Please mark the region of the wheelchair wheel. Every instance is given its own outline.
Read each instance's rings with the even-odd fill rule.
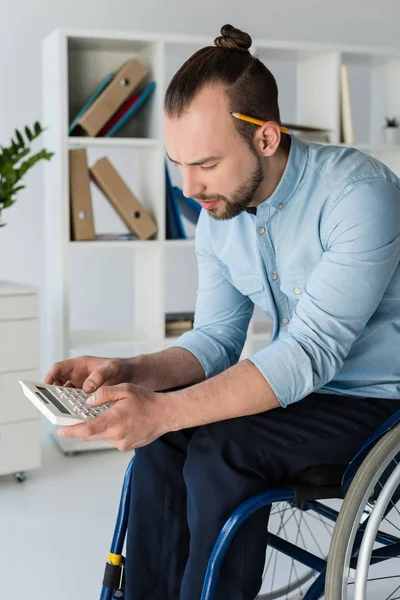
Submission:
[[[398,561],[400,552],[400,425],[397,425],[379,441],[363,462],[352,482],[344,501],[333,533],[328,562],[325,596],[326,600],[336,600],[386,598],[392,600],[400,596],[400,574]]]
[[[342,500],[331,500],[333,501],[315,502],[307,503],[307,510],[303,510],[293,506],[289,503],[281,502],[273,505],[269,522],[268,531],[325,560],[327,558],[332,534],[335,522],[323,515],[323,507],[329,507],[338,511]],[[256,600],[296,600],[303,597],[319,573],[273,548],[269,547],[267,551],[263,577],[263,584]]]

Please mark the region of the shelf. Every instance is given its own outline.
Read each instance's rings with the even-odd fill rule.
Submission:
[[[160,244],[160,240],[95,240],[91,241],[70,241],[69,244],[71,248],[104,248],[124,248],[128,249],[139,248],[143,248],[143,244],[150,244],[153,248]]]
[[[336,144],[325,144],[328,145],[335,145],[343,147],[352,147],[364,152],[375,153],[400,152],[400,144],[383,144],[385,143],[379,144],[356,144],[350,145],[342,143]]]
[[[105,240],[69,241],[70,247],[77,248],[114,248],[125,248],[130,249],[138,247],[142,249],[145,244],[151,244],[153,248],[160,244],[167,248],[194,248],[195,243],[195,239],[189,239],[185,240]]]
[[[69,148],[76,147],[122,147],[145,148],[155,148],[161,145],[160,144],[159,140],[152,138],[140,138],[118,137],[89,137],[70,136],[68,139],[68,144]]]
[[[166,247],[176,248],[183,247],[194,247],[195,243],[194,237],[193,239],[181,240],[165,240],[164,243]]]
[[[400,152],[400,144],[362,144],[358,145],[355,145],[356,148],[364,152],[373,153],[391,153]]]
[[[164,340],[157,338],[149,338],[143,330],[123,329],[107,330],[87,330],[71,331],[70,337],[72,350],[77,350],[91,347],[118,346],[152,346],[162,344]]]
[[[89,349],[95,350],[99,348],[112,350],[112,348],[135,348],[145,352],[152,352],[166,348],[170,344],[178,339],[181,336],[165,336],[158,338],[149,338],[144,331],[129,329],[119,330],[121,329],[107,330],[87,330],[71,331],[70,338],[70,347],[73,354],[80,353]]]

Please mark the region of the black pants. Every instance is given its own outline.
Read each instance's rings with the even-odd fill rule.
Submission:
[[[279,408],[252,416],[233,419],[169,434],[136,451],[136,459],[132,475],[131,503],[127,536],[126,563],[126,600],[199,600],[209,557],[222,525],[240,503],[257,493],[289,483],[305,468],[322,465],[343,465],[343,469],[370,434],[400,407],[400,401],[319,394],[315,393],[285,409]],[[253,515],[244,523],[232,542],[223,562],[216,596],[217,600],[254,600],[260,587],[266,550],[269,506]]]

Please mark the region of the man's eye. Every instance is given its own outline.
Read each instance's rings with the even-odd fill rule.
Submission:
[[[203,167],[201,167],[203,171],[208,171],[213,169],[217,166],[216,164],[208,167],[201,166]]]

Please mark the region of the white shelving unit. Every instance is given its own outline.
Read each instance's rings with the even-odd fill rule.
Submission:
[[[164,348],[171,341],[164,335],[164,318],[172,303],[167,293],[167,274],[172,254],[180,266],[178,276],[182,278],[182,286],[190,285],[186,265],[190,264],[193,288],[197,285],[193,276],[194,240],[166,240],[164,161],[165,153],[162,131],[163,96],[168,82],[182,63],[199,48],[213,43],[213,38],[179,35],[64,29],[53,31],[42,43],[43,101],[43,124],[46,128],[44,143],[56,155],[45,167],[45,232],[46,286],[42,306],[42,375],[57,360],[86,353],[110,356],[131,356]],[[349,68],[356,146],[378,158],[400,174],[400,146],[384,145],[383,128],[385,116],[400,118],[400,54],[391,49],[368,47],[340,47],[329,45],[281,42],[255,39],[253,52],[267,65],[277,79],[282,120],[332,129],[332,143],[340,143],[339,94],[339,66],[344,61]],[[68,150],[76,147],[86,147],[90,164],[105,154],[112,160],[145,207],[151,211],[158,224],[156,240],[70,242]],[[103,78],[129,58],[136,57],[147,66],[156,85],[155,92],[137,118],[133,119],[119,135],[112,138],[68,137],[68,124]],[[107,263],[116,252],[122,265],[116,276],[128,281],[130,291],[119,296],[117,287],[114,298],[115,327],[74,326],[83,301],[89,298],[93,306],[100,305],[108,285],[103,280],[97,292],[84,287],[86,278],[76,282],[76,264],[84,272],[85,260],[98,265]],[[97,232],[124,231],[112,208],[91,188]],[[271,324],[257,309],[250,325],[243,357],[268,343]],[[129,307],[129,319],[123,323],[117,320],[124,307]],[[170,166],[173,182],[181,184],[178,171]],[[112,308],[105,304],[104,312],[108,314]]]

